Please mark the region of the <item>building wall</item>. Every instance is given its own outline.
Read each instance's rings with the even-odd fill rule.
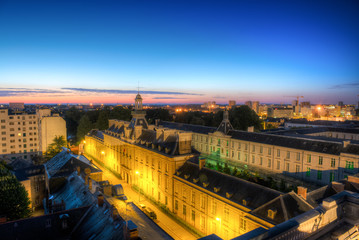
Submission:
[[[0,109],[0,157],[12,158],[21,157],[25,159],[29,159],[33,156],[38,154],[39,148],[38,123],[37,118],[35,114],[30,114],[8,115],[8,109]]]
[[[66,123],[64,119],[62,117],[56,116],[46,116],[48,117],[43,117],[39,120],[40,142],[40,151],[45,154],[48,147],[52,142],[53,144],[53,139],[56,137],[63,136],[65,141],[67,138],[66,127]]]
[[[347,176],[357,173],[359,166],[359,155],[346,155],[342,153],[338,155],[307,151],[294,148],[289,148],[234,139],[221,133],[216,132],[212,134],[203,134],[193,133],[192,144],[195,149],[205,154],[212,154],[218,156],[230,165],[245,165],[259,169],[274,174],[282,173],[298,179],[323,185],[342,179]]]
[[[188,159],[193,155],[191,154],[187,154],[175,156],[166,155],[149,146],[151,148],[145,148],[132,143],[123,141],[113,136],[105,134],[103,140],[92,136],[85,136],[85,153],[95,158],[101,162],[107,167],[120,175],[127,182],[140,188],[141,192],[161,204],[162,204],[172,211],[173,209],[173,181],[172,177],[177,169]]]
[[[226,240],[231,239],[239,235],[243,234],[259,227],[267,229],[274,226],[267,222],[259,219],[249,213],[250,209],[238,204],[237,204],[214,193],[198,187],[198,186],[176,176],[174,176],[174,208],[173,212],[179,217],[190,225],[196,228],[204,234],[208,235],[213,233]]]

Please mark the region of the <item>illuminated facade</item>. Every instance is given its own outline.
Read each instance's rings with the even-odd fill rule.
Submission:
[[[200,152],[209,156],[213,156],[220,160],[222,164],[226,163],[231,166],[251,169],[269,174],[276,175],[280,174],[313,183],[325,185],[333,181],[339,180],[351,175],[356,175],[359,171],[359,145],[346,140],[341,141],[330,139],[316,139],[310,135],[299,137],[294,135],[261,133],[241,131],[232,129],[225,112],[224,120],[218,129],[214,128],[194,125],[173,123],[174,122],[160,122],[160,126],[192,132],[192,144],[194,148]],[[337,131],[336,136],[342,136]],[[321,133],[315,133],[314,135],[321,135]],[[228,127],[223,129],[224,124]]]
[[[144,194],[165,206],[172,211],[173,207],[173,182],[172,178],[175,172],[184,162],[198,154],[192,152],[191,143],[192,134],[186,132],[170,129],[156,127],[148,124],[145,118],[145,112],[142,108],[142,97],[138,94],[135,100],[135,109],[132,113],[133,119],[129,122],[114,120],[110,120],[108,130],[102,131],[92,130],[85,138],[85,153],[95,158],[100,161],[109,168],[120,175],[126,182],[139,187]]]

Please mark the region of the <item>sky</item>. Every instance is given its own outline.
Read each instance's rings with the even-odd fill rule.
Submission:
[[[133,103],[138,89],[142,95],[144,104],[199,103],[214,101],[223,104],[235,99],[239,104],[249,100],[265,103],[289,103],[298,96],[304,96],[299,100],[319,104],[329,104],[343,101],[346,105],[359,102],[359,21],[359,1],[354,0],[336,1],[291,0],[203,1],[192,0],[148,1],[127,0],[77,1],[56,0],[32,1],[0,0],[0,103],[16,102],[35,103]]]

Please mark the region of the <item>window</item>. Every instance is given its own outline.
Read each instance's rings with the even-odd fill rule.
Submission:
[[[318,170],[317,175],[317,179],[320,180],[322,179],[322,171],[320,170]]]
[[[277,161],[277,170],[280,170],[280,161]]]
[[[168,205],[168,198],[169,197],[165,196],[165,205]]]
[[[196,192],[192,191],[191,197],[191,201],[194,205],[195,203],[195,193]]]
[[[252,162],[254,165],[255,161],[255,157],[256,156],[252,155]]]
[[[246,231],[246,221],[243,217],[241,223],[241,229],[245,231]]]
[[[162,193],[158,192],[158,201],[162,200],[161,199],[161,194]]]
[[[183,205],[183,215],[186,216],[186,205]]]
[[[264,164],[263,163],[263,157],[260,157],[260,165]]]
[[[247,162],[247,154],[245,154],[245,158],[244,161]]]
[[[192,210],[192,220],[194,223],[195,219],[195,212],[196,211]]]
[[[271,155],[271,148],[268,148],[268,155]]]
[[[213,202],[212,207],[212,214],[215,215],[216,215],[217,206],[216,202]]]
[[[175,200],[175,210],[178,210],[178,200]]]
[[[306,177],[310,177],[310,173],[311,171],[310,167],[307,167],[306,176]]]
[[[296,160],[299,161],[300,159],[300,153],[296,153]]]
[[[309,153],[307,156],[307,163],[311,163],[311,155]]]
[[[239,151],[238,153],[238,160],[240,160],[240,155],[241,155]]]
[[[229,146],[229,141],[227,139],[227,143],[226,146]]]
[[[290,153],[291,152],[287,151],[286,156],[287,159],[290,159]]]
[[[277,149],[277,157],[280,157],[280,151],[281,150]]]
[[[296,173],[297,175],[300,171],[300,166],[298,165],[296,165]]]
[[[201,208],[204,209],[205,207],[205,197],[203,194],[201,197]]]
[[[323,157],[321,156],[319,156],[319,160],[318,164],[321,165],[323,164]]]
[[[158,169],[161,169],[161,161],[159,159],[158,164]]]
[[[253,144],[252,148],[252,152],[255,152],[255,146]]]
[[[334,172],[330,172],[329,181],[331,182],[335,180],[335,177]]]
[[[272,160],[268,159],[268,168],[271,168],[271,161]]]
[[[346,161],[346,166],[345,167],[346,169],[350,169],[350,170],[354,169],[354,162],[352,161]]]
[[[248,146],[249,145],[245,144],[245,150],[248,150]]]
[[[224,209],[224,219],[225,221],[229,221],[229,210],[226,206]]]
[[[335,158],[331,158],[331,167],[335,167],[336,163],[335,165],[335,162],[336,161]]]
[[[263,153],[263,146],[260,146],[260,153]]]

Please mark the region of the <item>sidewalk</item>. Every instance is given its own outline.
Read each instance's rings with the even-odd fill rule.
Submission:
[[[157,217],[156,224],[165,231],[169,235],[176,240],[194,240],[198,238],[188,231],[187,230],[165,214],[155,205],[150,202],[142,195],[140,195],[131,188],[130,184],[125,183],[124,181],[119,179],[111,173],[111,172],[95,163],[103,172],[103,180],[108,180],[112,184],[122,184],[125,194],[129,200],[133,201],[133,203],[139,206],[139,204],[143,204],[152,209],[156,213]]]

